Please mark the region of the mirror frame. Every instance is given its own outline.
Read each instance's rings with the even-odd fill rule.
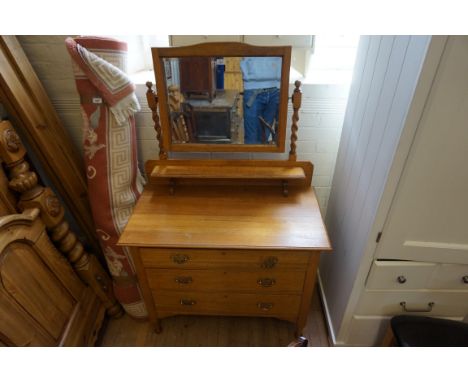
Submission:
[[[205,43],[180,47],[158,48],[152,48],[152,55],[155,74],[161,127],[162,127],[162,135],[163,147],[166,152],[268,152],[280,153],[285,152],[286,125],[289,96],[289,78],[291,55],[291,46],[257,46],[234,42],[224,42],[220,43]],[[168,58],[191,57],[189,56],[204,57],[282,57],[278,132],[277,145],[243,144],[182,143],[172,143],[172,138],[168,108],[167,89],[163,60]]]

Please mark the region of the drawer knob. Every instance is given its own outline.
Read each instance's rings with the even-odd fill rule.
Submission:
[[[180,276],[175,278],[175,282],[181,284],[191,284],[193,281],[192,277],[188,276]]]
[[[275,285],[276,282],[275,279],[269,278],[261,278],[257,280],[257,284],[263,287],[270,287],[274,285]]]
[[[181,299],[180,302],[181,305],[190,306],[192,306],[196,304],[196,301],[191,299]]]
[[[267,311],[271,310],[274,304],[273,303],[269,303],[261,302],[257,304],[257,307],[263,311]]]
[[[406,302],[402,301],[404,302],[400,302],[400,304],[405,312],[412,313],[427,313],[432,311],[433,307],[436,304],[433,302],[429,302],[426,309],[408,309],[406,305]]]
[[[262,262],[261,267],[263,268],[270,269],[275,267],[278,262],[278,258],[274,256],[269,256]]]
[[[405,276],[401,275],[397,277],[397,279],[398,283],[402,284],[406,283],[407,280]]]
[[[463,283],[468,284],[468,275],[466,275],[462,277],[462,279]]]
[[[176,254],[176,255],[171,256],[171,258],[174,263],[181,264],[187,263],[190,259],[187,255],[180,254]]]

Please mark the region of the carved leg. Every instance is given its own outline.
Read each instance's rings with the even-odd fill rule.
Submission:
[[[152,112],[152,118],[154,122],[154,126],[157,134],[157,138],[159,145],[159,159],[164,160],[162,159],[167,159],[167,154],[164,149],[163,144],[162,129],[160,124],[158,112],[157,110],[158,98],[156,94],[152,89],[153,84],[150,81],[146,82],[147,90],[146,94],[148,105]]]
[[[67,258],[82,280],[91,287],[106,308],[108,315],[119,318],[123,313],[122,307],[118,303],[113,293],[112,282],[110,278],[94,256],[85,251],[82,244],[71,230],[64,217],[64,209],[59,200],[50,188],[46,188],[38,183],[38,178],[35,172],[30,170],[30,165],[25,159],[26,151],[19,137],[10,123],[6,122],[0,126],[0,156],[9,171],[9,188],[21,194],[18,206],[19,211],[31,208],[38,208],[41,212],[41,218],[47,228],[52,240],[60,250]]]

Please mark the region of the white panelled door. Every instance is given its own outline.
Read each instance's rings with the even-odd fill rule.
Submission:
[[[468,264],[468,36],[450,36],[448,40],[409,155],[378,246],[375,255],[376,259],[396,259],[435,262]]]

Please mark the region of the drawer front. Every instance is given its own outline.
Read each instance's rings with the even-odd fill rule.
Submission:
[[[211,291],[215,292],[226,291],[265,293],[279,293],[302,294],[305,272],[297,270],[288,270],[280,271],[274,270],[260,271],[216,270],[166,269],[159,269],[151,268],[146,270],[148,282],[151,289],[157,291],[170,290],[193,291]]]
[[[464,291],[468,291],[468,265],[450,264],[440,264],[431,281],[430,287],[434,289],[447,289]]]
[[[172,249],[140,248],[140,257],[145,268],[177,268],[181,269],[185,268],[190,269],[223,268],[229,267],[234,268],[269,269],[305,269],[309,258],[308,254],[312,254],[314,252],[289,253],[285,251],[241,250],[219,250],[189,249]]]
[[[374,261],[366,285],[367,289],[390,289],[395,290],[418,289],[424,289],[429,287],[431,280],[437,269],[437,264],[433,263],[400,261]]]
[[[421,292],[417,291],[371,291],[367,290],[361,296],[356,312],[357,315],[368,315],[391,316],[402,314],[410,314],[434,316],[464,316],[468,314],[468,295],[464,292],[450,292],[428,291]]]
[[[202,314],[225,315],[242,315],[265,316],[288,317],[296,317],[298,313],[300,302],[300,296],[292,295],[275,295],[277,294],[264,295],[229,293],[185,292],[163,292],[157,293],[153,292],[153,296],[158,313],[171,312],[181,314]]]

